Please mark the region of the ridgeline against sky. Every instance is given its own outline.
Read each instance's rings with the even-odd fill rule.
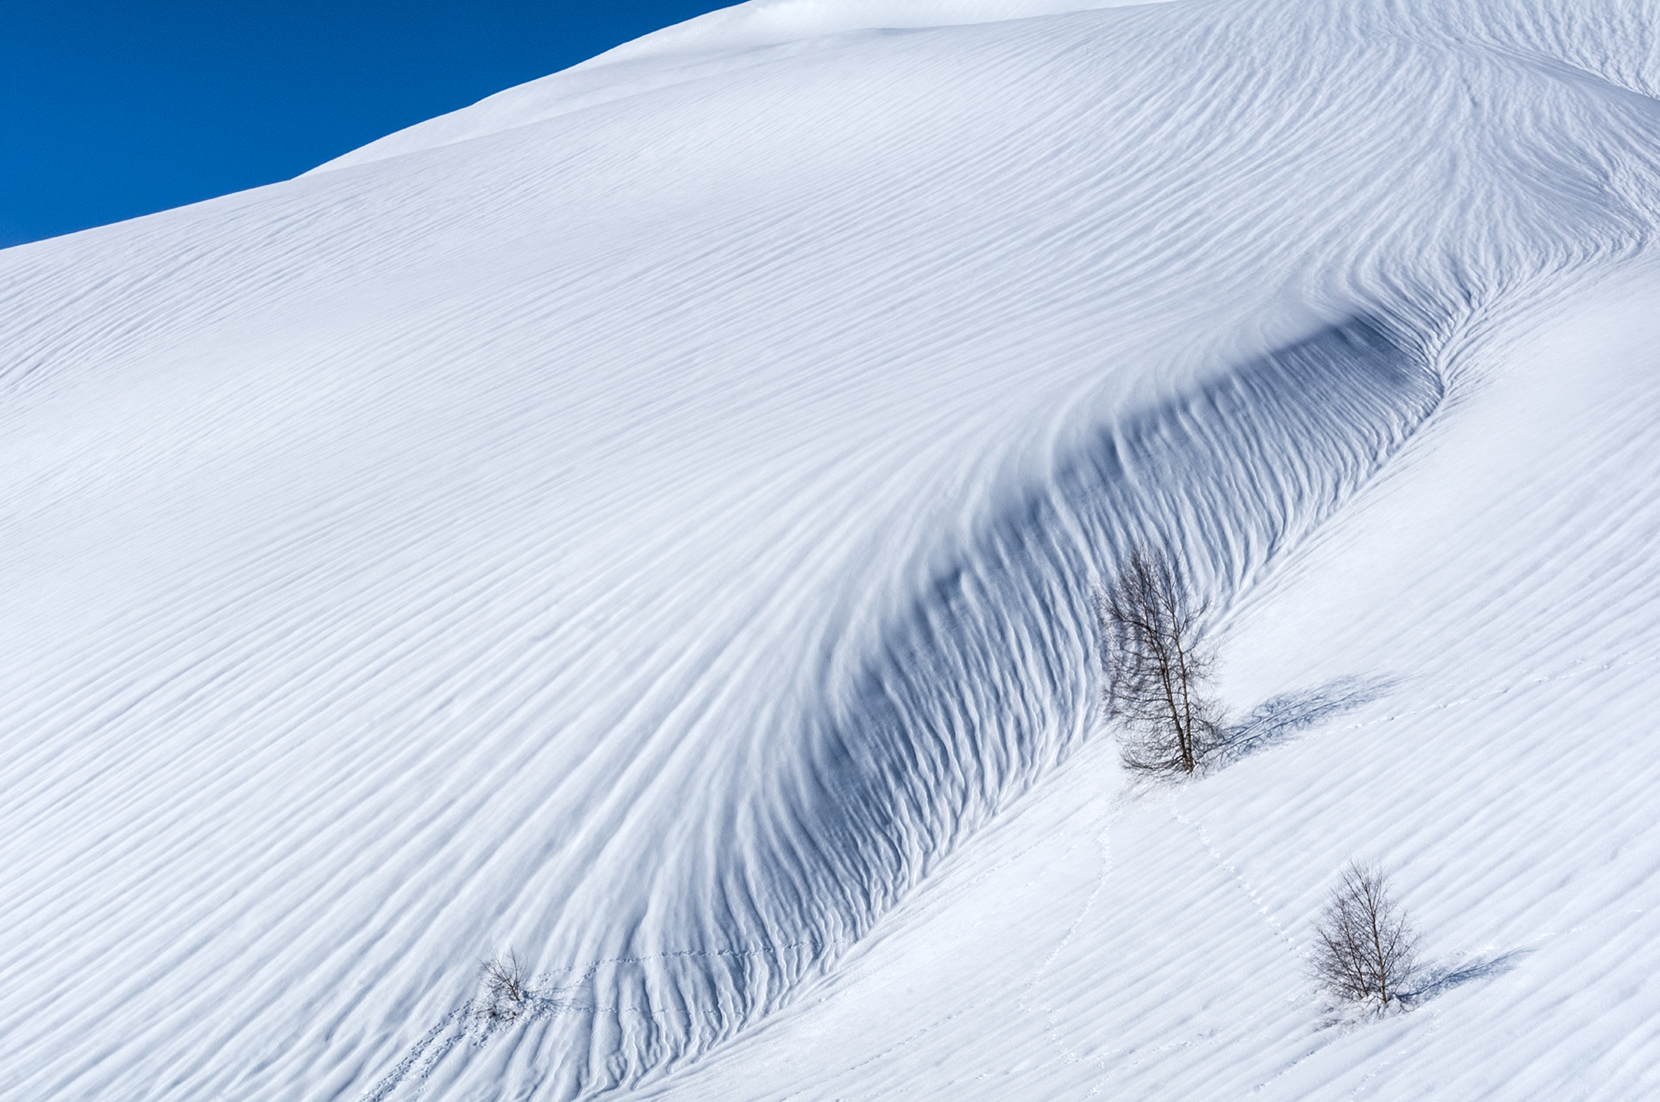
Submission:
[[[622,0],[598,5],[562,0],[473,0],[465,4],[418,0],[329,3],[319,0],[183,0],[138,5],[107,0],[2,0],[0,15],[0,247],[55,236],[286,179],[382,135],[570,65],[653,30],[722,6],[717,0]]]

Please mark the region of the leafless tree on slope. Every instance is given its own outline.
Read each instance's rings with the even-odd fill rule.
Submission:
[[[515,953],[511,952],[488,959],[483,963],[485,1003],[480,1012],[481,1016],[492,1021],[512,1022],[525,1015],[530,1008],[530,994],[528,980],[523,967]]]
[[[1313,968],[1317,977],[1331,994],[1350,1002],[1370,1003],[1380,1010],[1401,997],[1403,986],[1416,971],[1416,934],[1393,899],[1384,875],[1377,867],[1352,863],[1344,872],[1342,882],[1331,892],[1317,929]]]
[[[1206,693],[1214,656],[1199,647],[1199,629],[1208,603],[1193,596],[1181,571],[1163,551],[1141,548],[1134,550],[1115,581],[1096,595],[1107,714],[1125,724],[1122,758],[1129,769],[1146,774],[1192,774],[1219,740],[1219,712]]]

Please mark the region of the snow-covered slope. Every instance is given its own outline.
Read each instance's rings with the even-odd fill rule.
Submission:
[[[985,23],[1066,12],[1124,6],[1138,0],[750,0],[644,36],[560,73],[504,91],[473,106],[400,131],[327,163],[319,172],[466,140],[604,103],[757,64],[778,61],[828,35],[888,34],[899,30]]]
[[[5,811],[0,909],[0,1093],[12,1098],[571,1098],[622,1088],[668,1098],[1642,1097],[1660,1085],[1654,740],[1660,403],[1651,243],[1660,213],[1660,8],[1649,2],[1177,2],[1057,13],[1057,4],[744,5],[390,138],[296,181],[0,254],[0,775]],[[1181,548],[1218,604],[1229,702],[1284,736],[1262,752],[1181,789],[1129,788],[1096,711],[1088,594],[1127,546],[1150,539]],[[1322,893],[1351,854],[1391,866],[1442,979],[1409,1015],[1329,1029],[1302,961]],[[480,957],[511,948],[530,966],[538,1007],[526,1022],[488,1028],[473,1015]]]

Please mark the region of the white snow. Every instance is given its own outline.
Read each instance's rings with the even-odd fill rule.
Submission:
[[[405,129],[329,162],[322,171],[466,140],[671,85],[724,74],[736,68],[776,61],[827,36],[986,23],[1082,10],[1129,6],[1145,0],[749,0],[649,34],[559,73],[498,93],[472,106]]]
[[[653,1098],[1639,1098],[1660,1093],[1659,573],[1660,275],[1660,5],[1636,0],[1217,0],[1067,11],[1049,3],[769,3],[718,12],[375,144],[295,181],[0,254],[0,984],[0,1097],[28,1099],[578,1098],[620,1089]],[[1133,787],[1097,714],[1089,592],[1141,540],[1179,547],[1217,604],[1227,704],[1268,717],[1269,746],[1182,787]],[[1390,868],[1437,979],[1409,1013],[1332,1028],[1304,963],[1322,896],[1351,856]],[[482,957],[511,947],[530,965],[539,1006],[525,1023],[487,1028],[472,1015]]]

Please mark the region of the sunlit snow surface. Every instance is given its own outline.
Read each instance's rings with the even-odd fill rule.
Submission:
[[[0,1097],[22,1099],[568,1099],[619,1090],[665,1099],[1645,1098],[1660,1091],[1660,383],[1660,4],[1601,0],[1225,0],[1059,12],[1056,2],[765,2],[702,19],[384,141],[292,182],[0,254]],[[1180,788],[1130,786],[1099,716],[1088,594],[1130,544],[1179,547],[1215,603],[1228,707],[1259,719],[1259,751]],[[1333,1027],[1304,965],[1321,898],[1350,856],[1382,861],[1423,933],[1429,969],[1411,1013]],[[475,1015],[481,958],[514,948],[536,993],[528,1021],[491,1027]]]

